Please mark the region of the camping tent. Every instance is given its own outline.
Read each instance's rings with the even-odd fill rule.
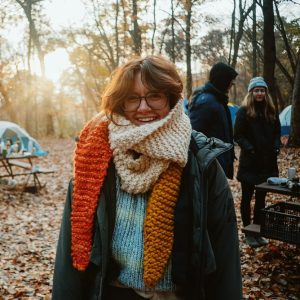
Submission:
[[[29,145],[31,142],[33,147],[35,148],[35,154],[39,156],[42,156],[47,155],[47,152],[43,150],[37,141],[33,138],[22,128],[18,125],[14,123],[6,121],[0,121],[0,139],[2,143],[2,141],[6,144],[7,140],[11,140],[14,144],[18,139],[20,142],[21,151],[28,151]]]
[[[290,134],[291,122],[291,115],[292,105],[288,105],[290,106],[285,107],[283,111],[280,113],[279,117],[281,125],[281,135],[283,136],[288,135]]]
[[[234,126],[234,123],[236,118],[236,114],[239,108],[239,106],[230,102],[228,103],[228,107],[230,111],[232,123],[232,126]]]

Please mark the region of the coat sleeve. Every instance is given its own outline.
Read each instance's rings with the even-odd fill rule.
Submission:
[[[246,111],[244,107],[241,107],[237,113],[234,128],[234,139],[239,146],[244,150],[249,151],[249,152],[254,151],[254,147],[246,137],[247,135],[247,122]]]
[[[278,115],[276,115],[275,126],[275,138],[274,145],[273,147],[276,152],[279,153],[280,146],[281,142],[280,138],[281,136],[281,128],[280,121]]]
[[[234,202],[228,182],[222,169],[216,160],[210,167],[208,174],[208,195],[207,226],[209,237],[215,258],[216,270],[207,276],[205,282],[205,287],[207,299],[216,300],[242,300],[242,284],[238,233]]]
[[[209,131],[213,126],[216,115],[217,115],[215,111],[216,109],[213,104],[212,102],[206,100],[204,101],[201,100],[200,97],[205,97],[204,93],[197,96],[193,100],[189,108],[189,116],[191,123],[193,129],[199,132],[201,132],[208,136],[210,136]]]
[[[71,213],[72,191],[72,182],[70,182],[68,189],[60,231],[56,254],[54,274],[53,281],[53,285],[52,300],[75,300],[84,299],[83,294],[83,272],[79,271],[72,267],[71,248]]]

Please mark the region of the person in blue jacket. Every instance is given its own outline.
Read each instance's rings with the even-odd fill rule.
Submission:
[[[189,107],[189,115],[191,122],[192,128],[197,131],[201,132],[208,137],[215,137],[233,145],[233,133],[231,115],[228,106],[228,93],[234,82],[234,81],[238,74],[234,69],[225,63],[219,62],[212,67],[209,74],[209,81],[202,86],[196,88],[192,95],[191,101]],[[233,178],[234,147],[232,149],[220,155],[218,159],[227,177],[231,179]]]

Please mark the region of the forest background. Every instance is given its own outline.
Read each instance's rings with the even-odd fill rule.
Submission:
[[[219,1],[197,0],[107,0],[81,0],[82,8],[85,12],[85,19],[75,25],[54,29],[52,21],[47,14],[47,4],[52,0],[1,0],[0,5],[0,119],[16,122],[37,138],[46,136],[65,137],[76,136],[83,124],[98,111],[101,95],[112,71],[133,55],[161,54],[167,57],[177,65],[185,85],[184,96],[189,98],[194,88],[206,80],[210,67],[219,60],[235,67],[239,74],[236,84],[230,95],[230,101],[239,105],[245,95],[250,78],[254,76],[263,76],[269,85],[269,89],[279,112],[287,105],[292,104],[292,132],[290,143],[300,146],[300,0],[227,0]],[[47,56],[58,51],[63,51],[67,57],[68,64],[57,81],[48,77],[46,60]],[[18,44],[12,44],[13,37],[7,34],[13,28],[23,24]],[[230,10],[230,15],[226,17],[222,12],[223,7]],[[209,9],[220,1],[216,10]],[[59,65],[64,62],[57,60],[53,65]]]

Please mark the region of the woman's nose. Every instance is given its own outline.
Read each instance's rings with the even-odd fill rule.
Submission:
[[[148,105],[145,99],[146,98],[142,98],[140,104],[138,108],[138,111],[152,110],[151,109]]]

